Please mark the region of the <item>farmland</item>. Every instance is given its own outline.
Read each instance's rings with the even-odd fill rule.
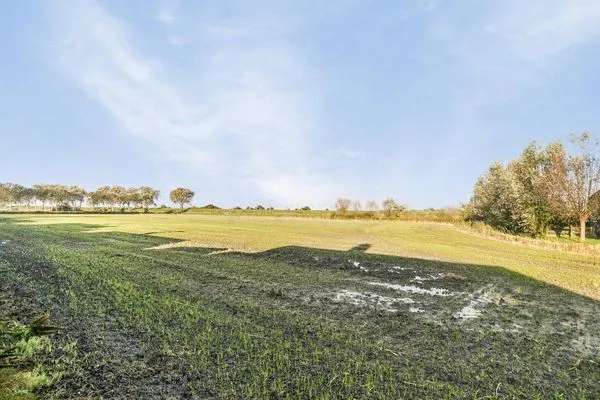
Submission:
[[[448,224],[400,221],[365,221],[237,215],[173,214],[122,215],[42,215],[14,214],[0,217],[0,318],[26,323],[46,311],[59,330],[44,353],[36,355],[37,372],[50,378],[33,392],[40,398],[360,398],[488,398],[597,398],[600,394],[600,271],[597,255],[550,250],[481,237]]]

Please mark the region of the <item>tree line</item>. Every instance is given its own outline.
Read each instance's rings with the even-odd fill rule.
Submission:
[[[514,234],[525,234],[537,237],[545,236],[551,228],[559,236],[567,226],[574,232],[574,226],[579,225],[580,239],[585,241],[587,224],[591,221],[600,220],[600,171],[599,142],[589,133],[571,136],[572,152],[561,142],[551,143],[542,147],[533,142],[525,148],[518,158],[506,164],[496,163],[492,164],[486,174],[479,178],[475,185],[472,198],[465,208],[466,220],[481,221],[497,229]]]
[[[160,194],[158,190],[148,186],[133,187],[113,186],[102,186],[93,191],[88,192],[79,186],[72,186],[57,184],[38,184],[28,187],[12,183],[0,183],[0,204],[16,207],[23,207],[40,206],[42,210],[66,211],[80,209],[84,203],[94,208],[113,209],[123,209],[140,208],[146,210],[150,207],[155,206]],[[170,192],[170,199],[182,208],[193,200],[194,192],[185,188],[176,188]]]
[[[401,212],[406,211],[407,207],[403,205],[393,198],[390,197],[383,200],[381,206],[377,201],[371,200],[365,203],[364,211],[374,213],[381,211],[387,218]],[[338,198],[335,204],[335,209],[337,213],[343,216],[350,211],[358,212],[363,211],[362,203],[358,200],[353,200],[346,198]]]

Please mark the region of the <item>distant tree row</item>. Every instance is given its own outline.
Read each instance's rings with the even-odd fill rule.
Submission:
[[[532,142],[517,159],[506,164],[494,163],[485,175],[480,178],[475,185],[473,195],[465,210],[467,219],[482,221],[500,230],[516,234],[527,234],[533,236],[544,236],[550,228],[559,235],[566,226],[579,225],[580,236],[583,241],[586,235],[586,226],[590,220],[600,218],[600,169],[599,144],[588,132],[571,138],[576,148],[575,152],[570,153],[562,143],[556,142],[541,148]]]
[[[401,204],[393,198],[386,198],[381,204],[381,206],[374,200],[367,201],[365,205],[365,211],[374,212],[382,211],[385,216],[389,217],[406,210],[406,206]],[[336,212],[342,215],[346,214],[349,211],[363,211],[362,203],[358,200],[353,200],[345,198],[338,198],[335,204]]]
[[[85,200],[87,195],[86,191],[82,188],[78,186],[69,186],[54,184],[39,184],[35,185],[30,188],[17,184],[11,183],[0,183],[0,204],[7,204],[11,206],[30,206],[39,203],[44,208],[47,206],[55,208],[60,205],[64,205],[75,208],[80,207]]]
[[[150,207],[156,205],[160,192],[149,186],[134,187],[112,186],[101,186],[94,191],[88,192],[78,186],[70,186],[55,184],[40,184],[34,185],[30,188],[15,183],[0,183],[0,204],[16,207],[23,206],[29,207],[38,205],[44,210],[65,210],[81,208],[85,201],[90,207],[111,209],[142,208],[146,210]],[[191,202],[195,193],[185,188],[177,188],[170,192],[170,200],[182,208]]]
[[[142,208],[146,210],[151,206],[155,205],[160,193],[159,191],[147,186],[126,188],[121,186],[102,186],[95,191],[88,193],[89,204],[93,207],[116,208]]]

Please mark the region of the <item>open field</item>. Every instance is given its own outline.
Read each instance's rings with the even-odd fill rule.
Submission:
[[[0,217],[0,317],[25,322],[48,310],[52,321],[63,329],[52,338],[52,348],[37,360],[48,376],[56,376],[55,383],[38,389],[39,398],[373,398],[382,399],[413,398],[557,398],[593,399],[600,397],[600,257],[540,249],[471,235],[450,225],[393,221],[346,221],[312,218],[256,217],[185,214],[177,215],[17,215]]]

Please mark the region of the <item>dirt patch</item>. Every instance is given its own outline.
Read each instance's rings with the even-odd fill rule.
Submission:
[[[576,320],[576,332],[577,336],[571,341],[572,347],[574,350],[584,356],[589,356],[597,354],[600,352],[600,337],[596,337],[591,335],[588,327],[586,327],[585,322],[581,320]]]

